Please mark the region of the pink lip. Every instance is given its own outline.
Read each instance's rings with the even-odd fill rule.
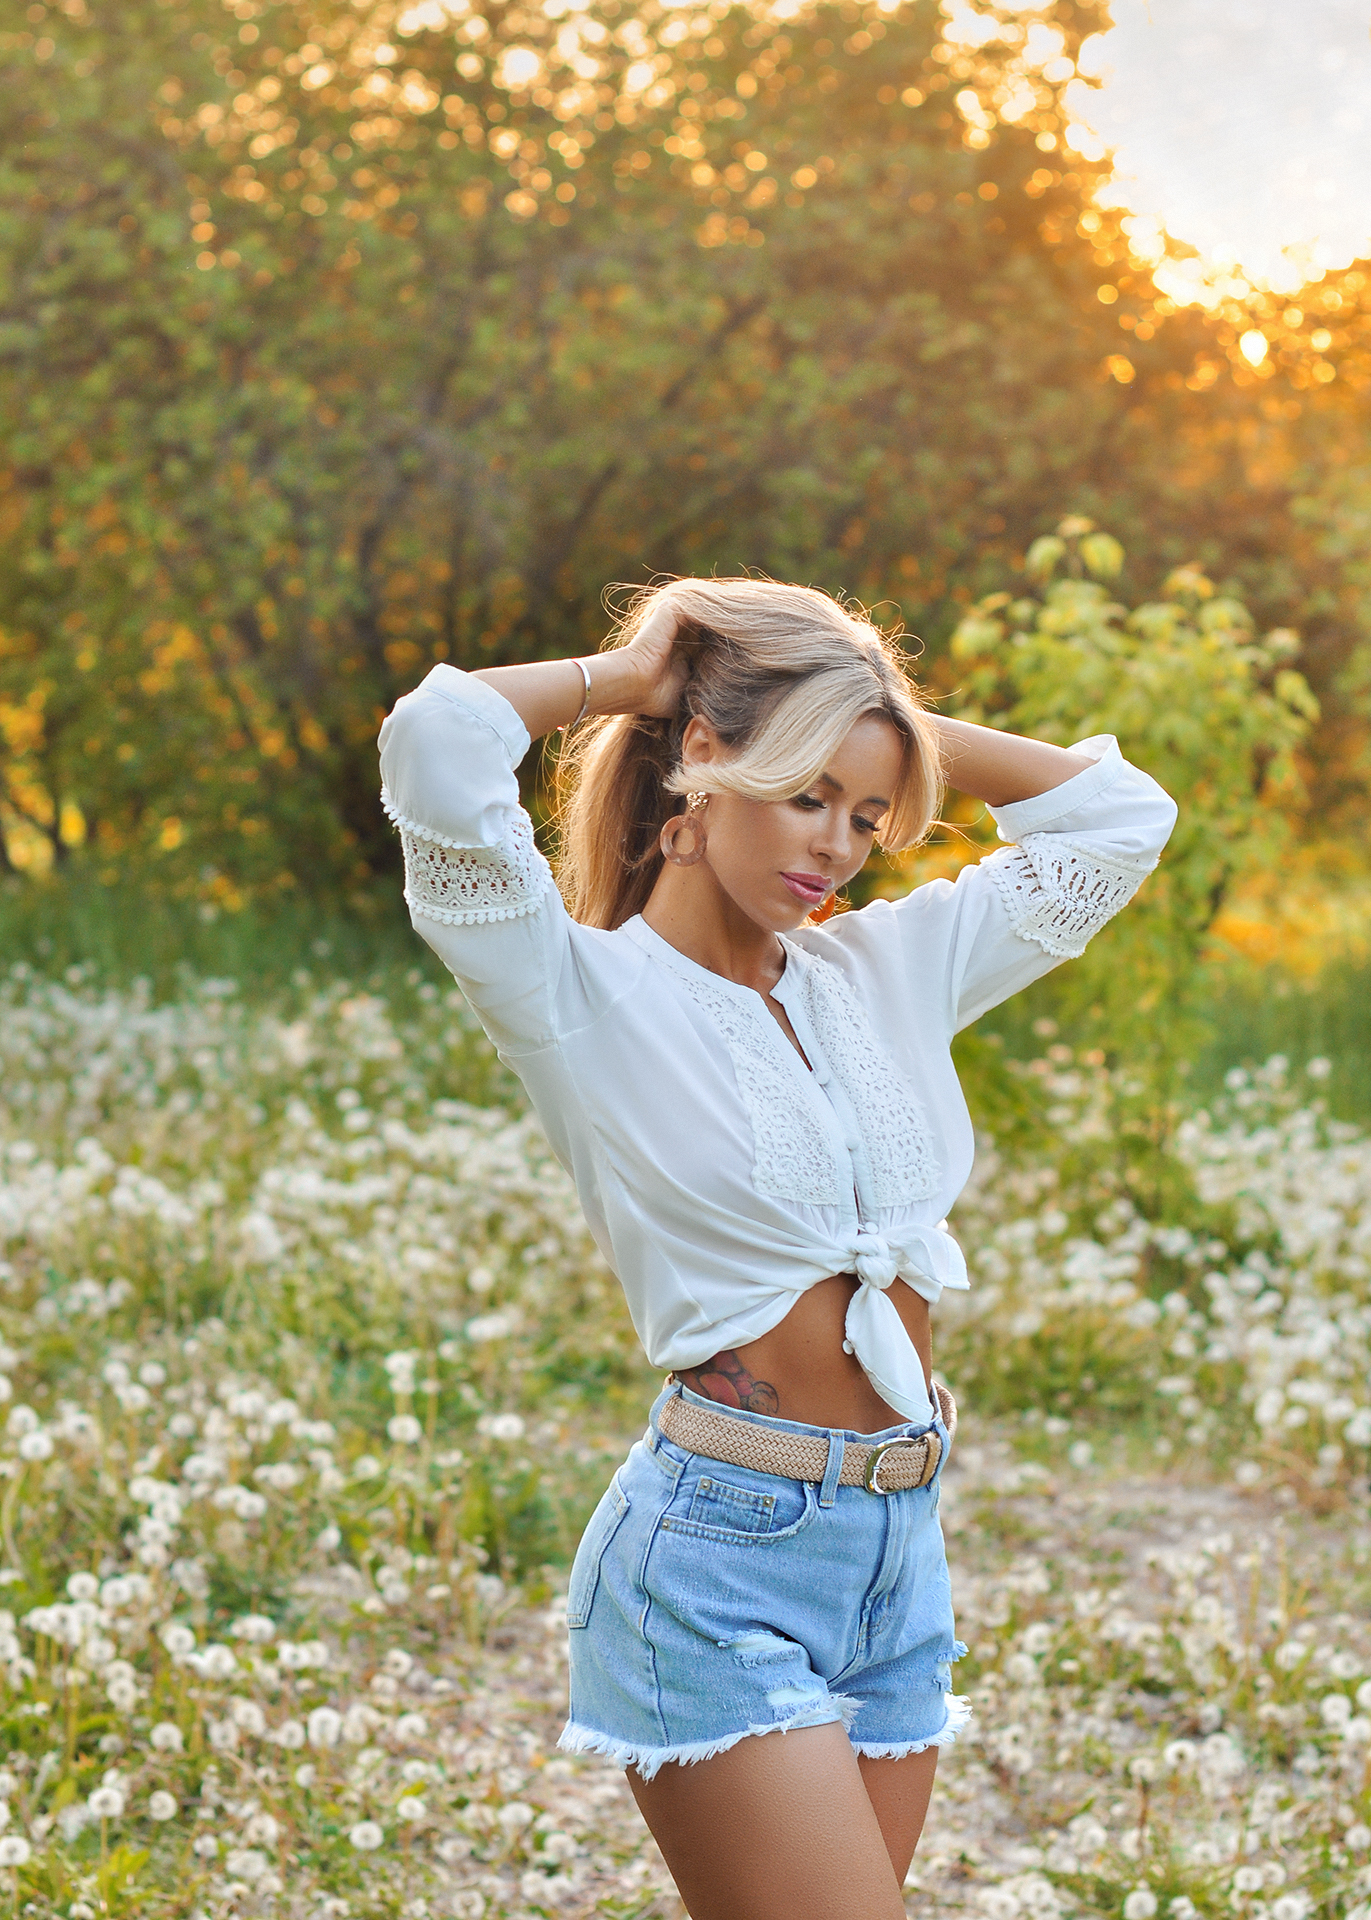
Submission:
[[[780,877],[793,894],[807,905],[816,905],[824,899],[831,889],[831,883],[821,875],[806,873],[783,873]]]

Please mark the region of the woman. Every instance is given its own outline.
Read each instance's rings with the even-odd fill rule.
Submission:
[[[948,1051],[956,1031],[1072,954],[1129,898],[1156,861],[1176,816],[1172,801],[1105,736],[1064,748],[934,716],[920,706],[895,650],[866,619],[813,589],[729,579],[676,581],[640,596],[609,652],[464,674],[442,665],[398,704],[380,732],[385,806],[402,831],[412,923],[451,969],[538,1112],[627,1299],[649,1359],[671,1372],[644,1437],[615,1476],[583,1536],[570,1580],[571,1716],[560,1744],[619,1760],[695,1920],[897,1920],[937,1761],[967,1714],[949,1690],[956,1643],[936,1503],[956,1409],[931,1376],[930,1305],[967,1275],[944,1219],[972,1166],[971,1127]],[[1007,846],[957,876],[828,920],[823,911],[879,842],[892,852],[919,842],[935,817],[943,777],[990,805]],[[561,893],[520,809],[514,770],[534,738],[589,717],[564,759]]]

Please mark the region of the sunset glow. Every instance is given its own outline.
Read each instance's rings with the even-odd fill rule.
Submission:
[[[1113,199],[1135,214],[1144,256],[1161,229],[1197,249],[1197,260],[1158,272],[1165,291],[1177,300],[1214,299],[1234,280],[1290,290],[1371,251],[1371,47],[1367,8],[1356,0],[1312,0],[1296,9],[1275,0],[1114,0],[1115,28],[1087,42],[1082,67],[1103,85],[1075,84],[1070,93],[1079,124],[1072,143],[1092,157],[1111,149],[1117,158]]]

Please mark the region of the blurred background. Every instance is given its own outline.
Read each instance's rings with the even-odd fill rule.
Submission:
[[[680,1920],[681,1908],[613,1770],[551,1755],[565,1706],[561,1596],[575,1540],[657,1386],[562,1168],[402,905],[399,847],[379,808],[375,739],[383,714],[439,660],[470,667],[595,649],[625,591],[659,573],[755,570],[857,596],[909,640],[942,711],[1067,742],[1108,731],[1181,802],[1163,865],[1086,954],[960,1037],[957,1060],[979,1130],[977,1173],[951,1217],[975,1283],[938,1310],[938,1365],[964,1406],[945,1507],[975,1721],[942,1766],[930,1842],[908,1885],[929,1920],[1371,1920],[1371,834],[1371,14],[1356,0],[1043,0],[1043,4],[401,0],[11,0],[0,22],[0,964],[0,1906],[74,1920],[426,1920]],[[863,874],[852,903],[952,871],[992,843],[984,809],[955,796],[927,847]],[[547,759],[530,755],[525,796],[548,839]]]
[[[1151,1045],[1162,998],[1191,1023],[1168,1047],[1200,1076],[1278,1047],[1333,1055],[1332,1098],[1365,1112],[1371,1084],[1359,1019],[1371,910],[1366,823],[1371,767],[1371,468],[1366,455],[1371,39],[1360,3],[1209,0],[963,4],[773,6],[347,4],[134,0],[115,15],[38,0],[3,35],[0,387],[0,934],[12,955],[166,975],[178,962],[278,974],[321,937],[354,969],[415,957],[399,898],[399,851],[379,808],[373,741],[383,713],[439,659],[470,666],[594,649],[607,629],[606,583],[748,567],[854,594],[921,642],[920,672],[944,709],[1067,739],[1108,726],[1179,795],[1188,828],[1131,930],[1005,1020],[1060,1019],[1110,1034],[1140,1005]],[[980,851],[985,826],[964,809],[921,859],[867,877],[887,892]]]

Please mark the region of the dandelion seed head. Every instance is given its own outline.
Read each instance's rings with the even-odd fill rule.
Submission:
[[[264,1644],[271,1641],[275,1635],[275,1624],[269,1617],[258,1614],[247,1614],[236,1619],[229,1629],[234,1638],[241,1638],[257,1644]]]
[[[360,1851],[370,1851],[378,1849],[384,1842],[384,1832],[380,1825],[375,1822],[367,1820],[358,1823],[351,1828],[348,1837],[352,1846]]]
[[[514,1412],[501,1412],[481,1416],[477,1423],[478,1430],[493,1439],[504,1442],[513,1442],[525,1436],[526,1424],[522,1416]]]
[[[154,1821],[163,1822],[174,1818],[178,1811],[178,1804],[174,1796],[168,1791],[159,1789],[150,1795],[148,1803],[148,1814]]]
[[[316,1747],[331,1747],[337,1745],[342,1733],[343,1716],[333,1707],[321,1706],[313,1710],[308,1716],[307,1729],[309,1744]]]
[[[269,1860],[263,1852],[252,1847],[234,1848],[226,1854],[224,1862],[226,1873],[250,1886],[260,1881],[269,1868]]]

